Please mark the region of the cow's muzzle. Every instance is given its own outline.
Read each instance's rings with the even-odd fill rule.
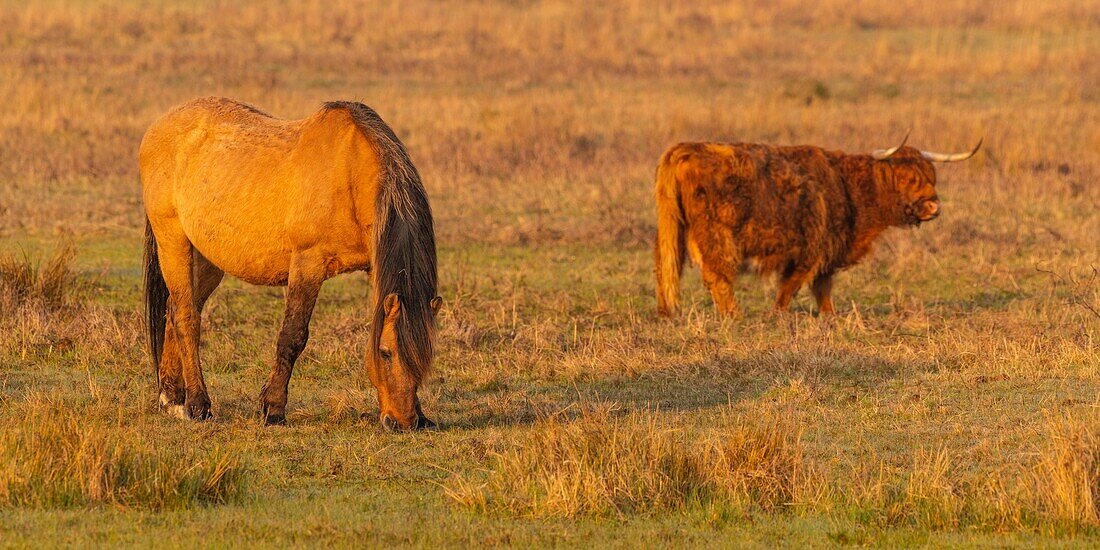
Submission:
[[[909,217],[910,223],[914,225],[919,225],[924,222],[931,221],[940,215],[940,207],[939,200],[935,198],[920,201],[912,204],[905,209]]]
[[[917,215],[918,220],[921,222],[925,222],[930,221],[936,218],[940,215],[940,204],[938,200],[929,200],[922,203],[919,208]]]

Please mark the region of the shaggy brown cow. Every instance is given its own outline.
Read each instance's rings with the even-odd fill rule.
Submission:
[[[686,251],[701,269],[703,278],[720,312],[730,314],[738,310],[731,288],[738,271],[752,266],[761,275],[776,273],[780,281],[775,307],[782,311],[805,283],[809,282],[821,313],[833,312],[830,291],[834,273],[853,265],[870,251],[873,240],[891,226],[918,225],[939,216],[940,209],[935,187],[936,175],[932,162],[954,162],[972,157],[981,145],[966,153],[947,154],[926,152],[904,146],[904,139],[900,146],[867,154],[852,155],[811,146],[772,146],[756,144],[681,143],[664,152],[656,172],[658,231],[655,249],[658,307],[663,316],[677,313],[680,277]]]

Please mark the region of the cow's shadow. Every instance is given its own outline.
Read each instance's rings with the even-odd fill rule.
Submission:
[[[615,415],[641,411],[687,413],[751,401],[793,385],[842,387],[847,391],[873,391],[905,373],[929,372],[937,367],[929,360],[899,361],[875,352],[817,348],[790,350],[777,346],[770,349],[741,354],[717,354],[702,360],[653,367],[635,376],[602,375],[570,384],[553,384],[546,382],[516,380],[507,382],[500,388],[472,396],[469,390],[457,388],[440,391],[436,407],[448,430],[476,430],[488,427],[506,427],[528,425],[549,417],[572,416],[594,407],[608,409]],[[464,403],[473,407],[458,408]]]

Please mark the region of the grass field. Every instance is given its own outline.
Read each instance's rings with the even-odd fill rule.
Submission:
[[[0,5],[0,546],[194,544],[657,546],[1011,545],[1096,546],[1100,540],[1100,1],[735,2],[331,2],[323,8],[291,2],[2,1]],[[422,395],[427,413],[445,426],[440,433],[389,435],[377,425],[377,406],[363,367],[369,286],[363,275],[327,282],[291,384],[287,428],[262,428],[255,400],[269,370],[282,303],[282,291],[227,281],[206,307],[203,360],[216,420],[192,425],[159,413],[139,310],[142,213],[135,152],[144,129],[170,106],[203,94],[237,97],[287,119],[305,117],[327,99],[358,99],[375,108],[404,140],[426,183],[438,226],[443,306],[436,369]],[[770,312],[774,284],[748,276],[737,283],[743,317],[717,317],[694,269],[686,274],[686,314],[674,322],[654,316],[652,175],[660,152],[675,142],[700,139],[815,144],[855,152],[893,145],[910,128],[910,144],[932,150],[964,150],[983,135],[986,143],[974,160],[938,168],[944,215],[918,230],[892,230],[869,259],[837,279],[835,318],[816,319],[806,292],[784,316]]]

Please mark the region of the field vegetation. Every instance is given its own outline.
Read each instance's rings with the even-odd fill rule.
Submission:
[[[0,546],[76,544],[245,544],[646,546],[1029,545],[1095,546],[1100,539],[1100,3],[1095,0],[727,2],[348,1],[300,2],[0,0]],[[436,369],[420,398],[442,432],[390,435],[377,426],[377,406],[363,367],[369,285],[362,273],[327,282],[291,386],[287,428],[262,428],[255,401],[272,361],[283,292],[229,281],[210,299],[203,322],[203,359],[216,420],[188,424],[159,412],[139,314],[142,211],[135,153],[145,127],[174,104],[202,95],[233,96],[284,118],[306,117],[328,99],[360,100],[375,108],[405,142],[426,183],[437,223],[443,303]],[[770,311],[773,284],[749,276],[737,282],[742,317],[718,318],[695,270],[687,271],[684,316],[657,319],[652,266],[654,168],[661,151],[680,140],[717,140],[819,145],[854,152],[892,146],[912,127],[911,144],[928,150],[964,150],[984,135],[984,148],[972,161],[938,168],[943,216],[917,230],[895,230],[883,237],[871,258],[837,278],[835,317],[815,318],[806,292],[785,315]]]

